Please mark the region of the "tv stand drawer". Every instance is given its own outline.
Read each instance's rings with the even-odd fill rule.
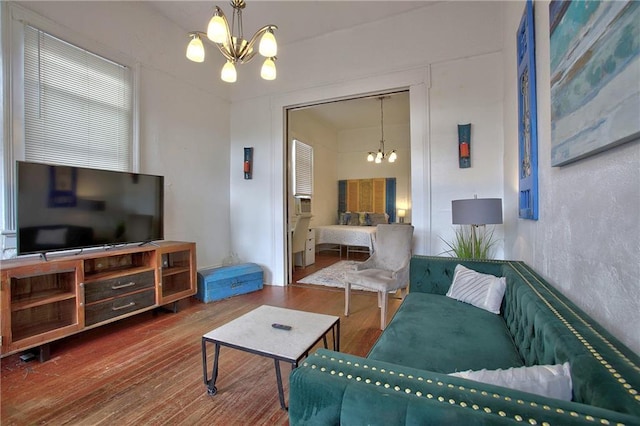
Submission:
[[[155,287],[155,275],[153,270],[148,271],[99,281],[86,283],[84,287],[85,303],[87,304],[116,297],[138,291],[147,288]]]
[[[154,305],[155,303],[155,289],[151,289],[138,293],[126,295],[98,303],[85,306],[85,325],[88,326],[95,324]]]

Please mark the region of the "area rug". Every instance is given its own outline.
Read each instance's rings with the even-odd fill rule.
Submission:
[[[297,281],[298,284],[311,284],[335,287],[344,288],[343,280],[346,272],[353,269],[355,265],[362,262],[343,260],[320,270]],[[352,285],[352,289],[357,290],[364,290],[373,291],[356,285]]]

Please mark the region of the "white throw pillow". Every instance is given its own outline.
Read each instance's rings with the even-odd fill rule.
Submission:
[[[479,382],[488,383],[552,398],[570,401],[572,398],[572,384],[570,372],[570,364],[567,362],[563,364],[549,365],[541,365],[537,366],[492,370],[467,371],[452,373],[448,375],[464,378]]]
[[[503,277],[498,277],[488,274],[483,274],[470,269],[458,264],[455,269],[454,273],[453,282],[445,296],[470,304],[496,314],[500,314],[500,308],[506,287],[506,279]]]

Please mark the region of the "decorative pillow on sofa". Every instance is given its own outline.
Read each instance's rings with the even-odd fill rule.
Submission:
[[[350,220],[351,214],[348,212],[341,212],[339,216],[339,220],[338,224],[341,225],[348,225]]]
[[[446,295],[451,298],[464,302],[496,314],[500,314],[500,308],[506,287],[506,279],[503,277],[497,277],[492,275],[480,273],[458,264],[455,269],[454,274],[453,281]]]
[[[492,384],[548,397],[569,401],[572,399],[572,384],[570,372],[570,364],[567,362],[563,364],[535,366],[493,370],[484,370],[474,371],[470,370],[461,372],[451,373],[450,375],[480,382]]]

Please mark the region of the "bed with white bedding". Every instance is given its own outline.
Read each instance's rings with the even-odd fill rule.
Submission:
[[[356,247],[361,248],[366,247],[371,254],[373,252],[376,230],[376,226],[362,226],[340,225],[315,226],[316,245],[322,247],[322,245],[334,246],[338,245],[341,248],[346,246],[347,250],[347,258],[350,250],[356,251],[350,248]]]

